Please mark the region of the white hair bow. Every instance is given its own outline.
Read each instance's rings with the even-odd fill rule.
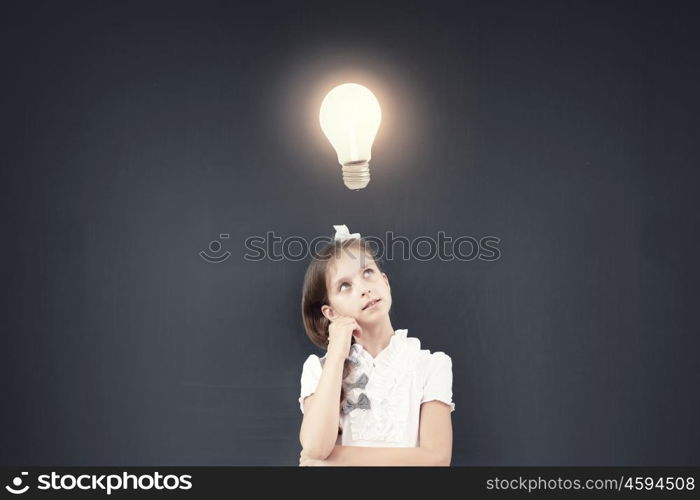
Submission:
[[[343,241],[347,239],[351,239],[355,238],[360,239],[361,237],[359,233],[354,233],[350,234],[348,229],[346,225],[334,225],[336,232],[334,237],[335,241]]]

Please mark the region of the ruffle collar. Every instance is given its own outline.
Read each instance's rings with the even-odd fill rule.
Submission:
[[[420,343],[419,339],[407,336],[407,329],[397,329],[393,334],[387,347],[374,357],[358,343],[352,344],[348,358],[356,366],[366,363],[370,363],[374,365],[374,372],[381,374],[392,370],[395,365],[402,360],[406,360],[406,357],[414,354],[420,351]]]

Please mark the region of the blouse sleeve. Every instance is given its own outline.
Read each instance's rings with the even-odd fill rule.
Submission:
[[[322,372],[322,368],[319,356],[311,354],[304,362],[301,377],[301,387],[299,401],[301,412],[304,413],[304,399],[315,392]]]
[[[450,412],[454,411],[455,405],[452,400],[452,382],[453,378],[452,371],[452,361],[449,355],[442,352],[435,352],[430,355],[427,365],[427,370],[421,403],[436,400],[442,401],[450,406]]]

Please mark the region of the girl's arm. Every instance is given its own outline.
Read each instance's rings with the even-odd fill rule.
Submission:
[[[368,447],[336,445],[333,451],[325,461],[325,465],[336,466],[432,466],[449,465],[449,459],[445,460],[437,451],[422,447],[403,448],[397,447]]]
[[[327,458],[333,450],[337,440],[339,425],[339,405],[344,359],[337,356],[332,356],[328,354],[326,358],[320,378],[315,392],[304,400],[304,415],[300,432],[300,442],[306,456],[313,459],[323,460]]]
[[[344,446],[336,445],[326,460],[316,461],[312,459],[305,465],[348,466],[449,466],[451,462],[452,444],[452,428],[450,407],[441,401],[431,401],[421,404],[420,429],[420,443],[419,447],[403,448]],[[301,462],[305,462],[303,451]]]

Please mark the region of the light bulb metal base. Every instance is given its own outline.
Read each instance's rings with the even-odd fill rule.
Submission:
[[[369,164],[366,160],[344,164],[342,168],[344,185],[352,190],[359,190],[364,188],[368,185],[370,178]]]

